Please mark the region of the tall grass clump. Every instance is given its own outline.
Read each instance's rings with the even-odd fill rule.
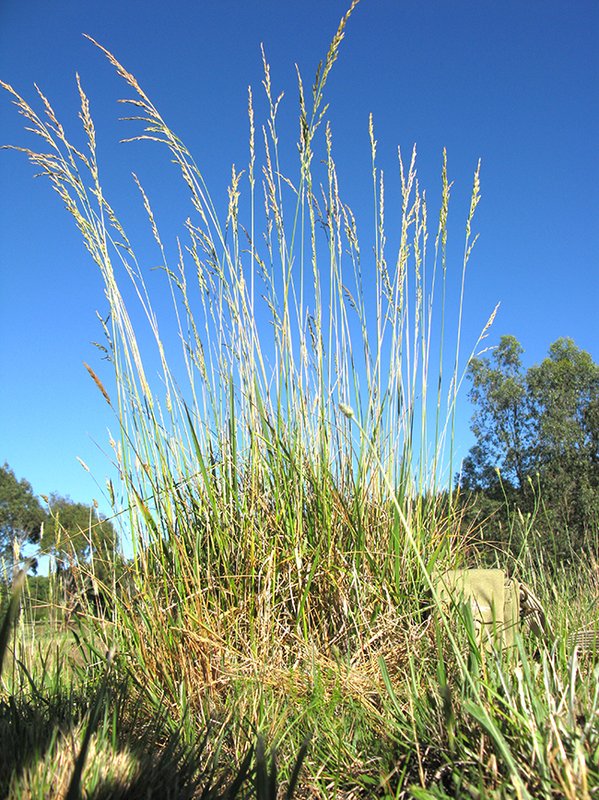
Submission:
[[[148,140],[166,149],[187,191],[192,210],[174,244],[163,239],[150,197],[134,175],[163,274],[159,291],[104,191],[89,101],[78,79],[85,150],[75,146],[40,90],[41,114],[11,87],[3,84],[45,148],[22,150],[61,197],[103,279],[110,313],[102,323],[112,375],[87,369],[118,420],[119,435],[111,443],[122,487],[108,486],[114,505],[122,495],[134,549],[125,589],[103,588],[111,597],[112,613],[98,619],[94,632],[142,693],[183,725],[181,737],[192,737],[193,719],[221,731],[221,746],[235,758],[260,729],[281,746],[283,778],[298,778],[285,754],[296,754],[307,734],[314,734],[307,759],[312,789],[327,797],[357,789],[400,797],[406,786],[419,783],[422,796],[440,796],[462,769],[477,796],[477,754],[488,756],[495,789],[510,783],[524,797],[528,778],[516,761],[538,737],[538,728],[528,729],[528,688],[538,685],[553,698],[553,661],[543,661],[541,672],[505,672],[501,657],[472,675],[446,618],[436,633],[429,614],[432,570],[465,560],[467,543],[456,538],[459,523],[452,487],[456,399],[467,358],[460,356],[465,272],[476,240],[472,226],[480,196],[479,169],[475,172],[458,283],[458,308],[445,307],[450,269],[447,253],[450,183],[443,155],[440,202],[431,227],[428,202],[417,178],[415,150],[407,160],[398,152],[398,216],[387,233],[388,188],[378,164],[374,120],[370,119],[373,213],[365,234],[343,197],[324,92],[357,0],[343,18],[310,89],[299,76],[297,161],[284,164],[278,123],[282,99],[273,86],[267,57],[263,55],[266,120],[257,124],[252,89],[248,95],[248,164],[242,172],[233,165],[226,203],[221,206],[208,190],[201,168],[135,79],[113,55],[97,44],[128,89],[129,120],[139,128],[127,141]],[[256,780],[272,784],[263,756]],[[554,713],[534,706],[539,728]],[[447,635],[453,667],[444,668]],[[425,794],[435,781],[440,794]]]
[[[117,624],[103,623],[107,644],[122,653],[141,683],[176,709],[185,701],[199,710],[233,695],[256,727],[277,718],[273,736],[314,723],[280,713],[281,704],[301,706],[318,691],[325,705],[341,680],[348,714],[376,714],[380,656],[393,671],[407,659],[421,619],[422,568],[452,557],[451,491],[439,484],[451,438],[459,373],[459,335],[450,377],[443,373],[444,352],[447,225],[450,186],[443,160],[439,219],[431,249],[427,203],[417,179],[415,150],[407,163],[398,152],[400,216],[394,243],[388,243],[385,223],[386,183],[377,165],[374,123],[370,118],[374,234],[371,252],[363,253],[353,212],[342,200],[324,94],[354,3],[339,28],[309,90],[298,73],[299,121],[298,161],[287,168],[281,162],[278,121],[281,98],[274,90],[265,54],[263,83],[268,118],[260,128],[255,121],[253,94],[249,92],[249,158],[245,173],[233,167],[226,208],[219,210],[194,159],[133,77],[112,55],[98,45],[132,94],[124,101],[142,130],[132,140],[152,140],[167,149],[188,191],[193,210],[172,255],[161,237],[148,195],[135,177],[172,301],[182,352],[170,353],[143,266],[103,189],[88,98],[78,80],[87,150],[76,149],[41,91],[42,117],[8,85],[19,110],[46,146],[43,152],[22,148],[62,198],[103,278],[110,313],[103,329],[114,375],[109,381],[88,370],[118,418],[120,437],[112,443],[126,499],[134,547],[130,590],[115,598]],[[480,192],[477,169],[466,227],[463,272],[474,243],[471,227]],[[345,732],[330,730],[336,747],[348,749]],[[159,376],[150,372],[145,364],[158,358]]]

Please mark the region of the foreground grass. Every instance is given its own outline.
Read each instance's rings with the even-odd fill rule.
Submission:
[[[471,646],[465,676],[435,615],[424,622],[410,643],[398,637],[396,648],[366,670],[339,655],[326,660],[314,653],[281,673],[249,665],[194,703],[181,683],[178,703],[170,706],[167,692],[157,697],[154,675],[134,677],[118,659],[106,659],[97,627],[93,636],[88,619],[81,630],[55,630],[57,648],[36,642],[23,618],[17,623],[4,659],[0,725],[0,797],[274,797],[288,785],[308,732],[310,736],[296,796],[348,797],[593,797],[599,788],[599,667],[594,653],[571,647],[569,633],[594,623],[592,570],[585,575],[537,588],[554,629],[551,641],[542,642],[526,629],[517,654],[488,653]],[[261,748],[255,752],[257,731],[278,748],[277,769]],[[568,610],[576,610],[576,619],[566,620]],[[73,791],[77,763],[82,769]],[[99,646],[83,645],[82,635]],[[457,635],[461,623],[452,621]]]
[[[146,137],[165,145],[189,192],[192,212],[174,249],[163,242],[145,190],[137,183],[173,307],[164,309],[164,290],[153,298],[144,278],[145,269],[103,191],[89,101],[80,85],[81,115],[88,149],[75,148],[44,95],[42,118],[22,96],[5,86],[46,150],[24,150],[66,204],[105,283],[110,315],[104,324],[105,352],[114,370],[109,380],[88,369],[119,424],[119,441],[111,442],[122,488],[108,487],[113,504],[121,494],[135,551],[125,583],[101,586],[110,611],[101,618],[89,612],[79,632],[81,662],[47,661],[43,649],[13,662],[2,690],[6,739],[22,729],[5,769],[3,791],[10,796],[85,796],[272,797],[292,787],[301,763],[300,797],[590,797],[597,788],[597,681],[592,660],[567,647],[561,597],[584,598],[592,584],[588,569],[580,585],[536,586],[555,619],[557,634],[546,642],[524,640],[517,655],[481,652],[467,623],[450,619],[437,604],[430,575],[441,568],[474,562],[451,485],[442,485],[440,474],[453,472],[453,433],[457,393],[468,358],[460,355],[464,277],[476,238],[472,228],[481,190],[476,170],[467,220],[457,309],[446,309],[448,210],[451,189],[444,157],[434,248],[429,241],[429,205],[417,181],[415,153],[407,164],[399,157],[398,232],[388,243],[385,225],[387,186],[377,165],[374,123],[370,121],[374,234],[363,246],[355,217],[342,198],[323,95],[355,3],[344,17],[309,93],[299,81],[299,161],[283,172],[277,118],[280,102],[264,57],[265,124],[257,135],[253,95],[249,94],[249,159],[245,176],[233,168],[226,209],[219,215],[197,164],[130,73],[109,53],[103,51],[132,94],[127,102]],[[278,748],[277,764],[268,758],[259,735]],[[33,744],[18,747],[21,734]]]

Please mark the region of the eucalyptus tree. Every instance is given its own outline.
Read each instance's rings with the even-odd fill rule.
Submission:
[[[597,548],[599,541],[599,367],[588,352],[581,349],[570,338],[560,338],[550,346],[547,357],[540,363],[525,370],[522,363],[523,348],[514,336],[503,336],[497,348],[483,358],[472,359],[469,375],[472,383],[469,396],[474,408],[471,425],[476,441],[465,460],[458,480],[461,488],[479,510],[501,514],[515,508],[525,513],[535,513],[544,528],[576,548]]]
[[[22,554],[25,545],[39,543],[46,514],[30,483],[24,479],[19,480],[8,464],[4,463],[0,468],[0,578],[10,579],[15,564]]]

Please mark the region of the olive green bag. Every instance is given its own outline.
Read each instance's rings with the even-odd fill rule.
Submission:
[[[520,627],[523,598],[532,594],[518,581],[507,576],[506,571],[499,569],[456,569],[433,575],[433,581],[440,603],[448,612],[464,609],[464,605],[470,609],[475,629],[481,645],[488,649],[495,645],[503,649],[509,649],[515,647],[515,638]]]
[[[470,616],[480,645],[488,651],[494,648],[508,650],[515,647],[517,634],[521,631],[521,623],[526,623],[527,631],[548,643],[555,642],[555,637],[539,600],[527,585],[509,576],[503,569],[455,569],[434,573],[431,577],[437,597],[443,611],[451,616],[458,616],[464,621]],[[589,628],[571,632],[566,639],[570,648],[578,648],[580,652],[599,656],[599,626],[595,623]]]

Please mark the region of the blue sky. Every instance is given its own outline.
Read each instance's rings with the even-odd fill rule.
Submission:
[[[396,146],[408,153],[416,142],[420,180],[433,204],[439,197],[442,148],[447,147],[450,177],[454,182],[449,234],[460,253],[473,171],[482,158],[482,197],[475,228],[480,235],[467,278],[463,352],[473,345],[493,306],[501,301],[500,313],[486,343],[495,344],[503,333],[515,334],[524,346],[526,364],[540,361],[555,338],[569,335],[599,361],[599,4],[587,0],[534,2],[363,0],[354,14],[328,87],[336,160],[345,200],[368,221],[371,194],[368,114],[374,115],[381,164],[394,184]],[[346,7],[346,0],[218,0],[157,2],[64,0],[3,0],[0,9],[0,77],[32,101],[36,81],[70,131],[77,131],[76,71],[89,97],[97,127],[100,158],[113,205],[126,210],[135,196],[129,176],[134,169],[151,194],[163,234],[173,239],[181,228],[178,201],[162,179],[169,160],[152,147],[117,143],[128,132],[116,123],[123,110],[116,102],[125,92],[102,56],[81,34],[88,33],[113,52],[131,71],[200,163],[213,193],[224,209],[231,164],[243,165],[247,158],[247,85],[258,95],[262,78],[260,44],[264,42],[275,88],[285,91],[282,119],[290,149],[295,145],[297,94],[294,63],[298,63],[308,87]],[[58,491],[84,503],[100,497],[105,475],[110,474],[106,429],[115,423],[82,364],[103,368],[92,342],[102,339],[95,311],[106,312],[101,282],[71,222],[47,183],[32,180],[33,170],[23,156],[3,150],[0,157],[0,457],[40,493]],[[31,144],[7,95],[0,96],[0,143]],[[463,393],[457,441],[463,456],[472,442],[468,430],[469,408]],[[94,478],[83,470],[76,457],[89,464]],[[458,285],[460,264],[450,263]]]

